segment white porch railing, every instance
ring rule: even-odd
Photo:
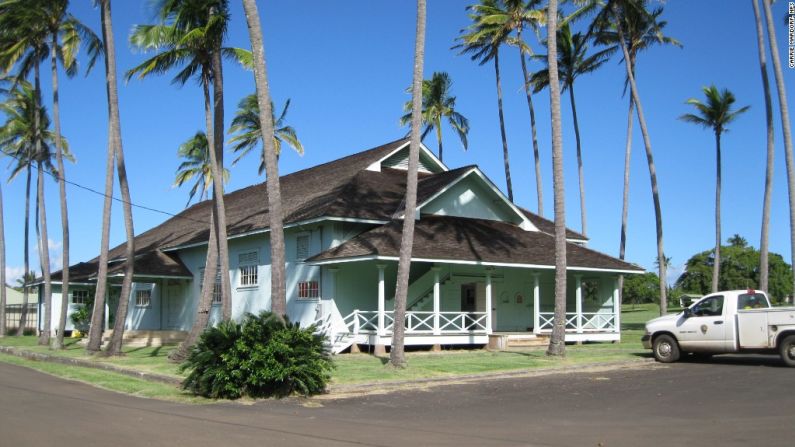
[[[582,313],[580,318],[576,312],[566,312],[566,323],[565,327],[567,332],[617,332],[615,313]],[[553,329],[554,312],[539,312],[539,326],[540,332],[549,332]]]
[[[441,312],[437,313],[430,311],[421,312],[417,311],[407,311],[405,318],[405,334],[410,335],[435,334],[445,335],[454,334],[487,334],[487,312]],[[378,311],[362,311],[357,309],[343,319],[350,332],[356,335],[364,333],[378,334]],[[394,327],[394,311],[385,311],[383,315],[384,325],[384,335],[391,335]],[[439,323],[438,329],[433,326],[437,315]]]

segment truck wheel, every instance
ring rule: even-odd
[[[795,367],[795,335],[789,335],[782,340],[779,347],[779,351],[781,358],[785,364],[790,367]]]
[[[670,335],[663,334],[654,339],[653,350],[654,356],[656,360],[662,363],[669,363],[676,362],[680,357],[680,351],[676,340]],[[793,337],[793,342],[795,342],[795,337]]]

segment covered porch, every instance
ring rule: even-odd
[[[407,297],[407,309],[404,321],[406,345],[480,345],[505,346],[511,337],[527,339],[551,335],[554,316],[554,271],[548,268],[529,268],[494,265],[477,265],[447,262],[414,262],[412,266]],[[331,340],[335,352],[340,352],[349,346],[359,344],[382,347],[391,345],[394,325],[394,302],[397,262],[376,260],[341,263],[323,267],[327,287],[317,324]],[[569,274],[567,299],[566,342],[620,341],[617,274],[609,272],[583,271],[572,270]]]

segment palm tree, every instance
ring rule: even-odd
[[[239,156],[232,162],[233,166],[237,163],[252,150],[261,144],[263,134],[261,129],[259,108],[256,94],[250,94],[242,99],[238,104],[238,109],[229,129],[229,134],[237,134],[229,140],[234,152],[240,152]],[[299,155],[303,155],[304,149],[293,127],[284,123],[291,101],[288,98],[277,120],[275,115],[271,116],[274,133],[273,139],[277,160],[281,152],[282,144],[285,143],[294,149]],[[258,172],[261,176],[265,170],[265,153],[263,145],[260,152],[260,162]],[[275,110],[271,102],[271,111]]]
[[[761,0],[764,9],[768,36],[768,41],[771,53],[778,96],[780,113],[784,138],[785,152],[785,157],[788,185],[790,220],[790,231],[791,253],[793,261],[795,263],[795,160],[793,156],[793,145],[791,131],[791,122],[789,116],[787,95],[785,85],[776,38],[775,28],[772,15],[771,6],[772,0]],[[793,288],[795,288],[795,277],[793,277]]]
[[[224,38],[228,16],[226,2],[209,0],[193,3],[175,0],[161,3],[171,9],[161,10],[165,23],[153,25],[140,25],[135,27],[130,39],[132,45],[141,49],[162,51],[127,72],[126,76],[128,80],[134,76],[141,78],[157,73],[163,73],[173,68],[183,67],[172,81],[183,86],[191,77],[197,77],[203,88],[206,134],[209,146],[216,150],[209,151],[214,191],[213,198],[216,241],[208,241],[208,246],[218,243],[222,274],[222,312],[224,319],[231,318],[231,291],[228,274],[228,241],[226,231],[225,206],[219,164],[219,151],[215,140],[219,117],[218,102],[222,102],[216,83],[220,76],[214,61],[214,53],[238,60],[247,57],[245,50],[233,48],[222,48],[218,45]],[[183,343],[171,358],[176,359],[186,353],[190,345]],[[211,278],[215,278],[217,268],[214,264],[206,266],[205,274]],[[204,289],[202,293],[211,297],[212,289]],[[196,318],[194,326],[202,324],[203,318]],[[212,101],[210,92],[211,83],[215,87]],[[215,117],[213,113],[213,103],[216,110]]]
[[[557,46],[553,39],[547,38],[547,59],[550,97],[552,140],[553,182],[555,233],[555,301],[553,327],[546,355],[555,356],[565,356],[566,295],[567,291],[567,276],[565,206],[565,194],[563,170],[563,151],[562,128],[558,66]],[[547,18],[548,36],[557,36],[558,8],[558,0],[550,0],[548,5]]]
[[[624,60],[630,62],[625,64],[627,79],[630,89],[632,100],[635,106],[643,138],[650,178],[655,216],[657,247],[657,259],[663,259],[664,253],[663,230],[662,214],[658,184],[651,142],[639,93],[631,65],[631,57],[628,50],[627,39],[625,35],[625,26],[621,25],[627,23],[630,14],[639,14],[651,20],[652,14],[647,10],[644,0],[608,0],[598,14],[595,20],[595,25],[603,29],[613,28],[616,32],[618,41]],[[661,306],[660,310],[661,314],[667,313],[666,267],[664,262],[659,264]]]
[[[204,132],[200,131],[178,147],[178,156],[184,159],[177,169],[174,186],[178,187],[195,178],[195,182],[189,192],[189,196],[186,208],[198,191],[198,202],[208,199],[210,189],[212,186],[212,175],[210,162],[208,141]],[[224,183],[228,182],[230,171],[224,168]]]
[[[505,128],[499,62],[499,49],[501,45],[507,43],[510,35],[510,29],[499,24],[491,23],[487,18],[497,11],[502,11],[499,0],[482,0],[480,4],[467,6],[467,10],[471,11],[469,16],[473,23],[461,31],[461,35],[457,39],[460,43],[452,47],[461,49],[460,54],[471,54],[470,59],[482,65],[494,60],[498,108],[507,190],[509,200],[513,201],[513,196],[507,138]]]
[[[36,9],[27,7],[17,0],[0,4],[0,29],[4,30],[0,44],[0,72],[9,73],[14,66],[18,66],[16,81],[22,80],[32,72],[34,89],[31,96],[32,103],[30,110],[38,110],[41,96],[40,81],[40,63],[45,60],[49,51],[47,44],[47,30],[44,22],[35,14]],[[39,344],[45,345],[49,344],[51,308],[51,285],[48,261],[46,267],[42,263],[42,272],[44,280],[43,296],[39,298],[44,300],[44,318],[43,329],[40,335]],[[34,138],[33,142],[32,157],[40,157],[42,152],[41,138]],[[33,113],[32,127],[34,134],[38,134],[41,128],[40,113]],[[41,216],[41,210],[37,205],[37,216]],[[36,200],[39,206],[44,206],[44,202]],[[31,157],[31,166],[35,163]],[[48,259],[48,252],[44,254]],[[41,190],[43,193],[43,182]]]
[[[769,241],[770,209],[774,163],[774,136],[772,103],[769,80],[767,70],[764,42],[764,32],[757,0],[751,0],[753,7],[757,37],[757,43],[765,104],[767,156],[766,170],[761,231],[759,279],[759,288],[764,291],[768,291],[769,271]]]
[[[712,129],[715,135],[716,143],[716,197],[715,208],[716,242],[714,254],[714,264],[712,279],[712,293],[719,291],[721,226],[721,134],[728,131],[727,127],[738,116],[748,110],[748,106],[735,110],[731,110],[735,100],[734,95],[726,89],[720,91],[713,85],[702,89],[706,97],[706,104],[695,98],[688,99],[686,103],[696,108],[696,114],[690,113],[680,116],[681,120]]]
[[[584,177],[582,160],[581,141],[574,92],[574,82],[579,76],[593,72],[603,65],[615,50],[614,46],[588,55],[588,37],[580,33],[572,34],[567,23],[562,25],[558,31],[556,40],[558,68],[563,91],[568,90],[571,104],[576,143],[576,152],[577,156],[581,213],[581,233],[586,236],[587,230]],[[536,93],[549,85],[549,68],[538,71],[530,78]]]
[[[467,119],[455,110],[456,97],[450,95],[450,89],[452,85],[452,81],[446,72],[434,72],[431,79],[422,81],[422,124],[425,126],[420,137],[424,139],[432,130],[436,131],[439,159],[443,162],[443,151],[441,121],[443,117],[447,118],[448,124],[455,130],[461,141],[465,150],[467,149],[467,136],[469,129],[469,124]],[[408,101],[404,106],[404,111],[408,112],[401,117],[400,124],[404,126],[410,123],[412,118],[412,101]]]
[[[5,273],[6,261],[6,255],[3,213],[2,188],[0,184],[0,338],[5,337],[7,328],[6,327],[6,277]]]
[[[668,22],[658,20],[663,11],[661,7],[647,12],[644,8],[629,8],[622,18],[623,33],[629,56],[628,66],[634,77],[638,53],[656,44],[669,44],[682,47],[681,43],[676,39],[663,35],[662,31]],[[630,94],[628,108],[622,200],[622,211],[620,237],[619,258],[625,259],[628,220],[630,169],[632,141],[634,102]],[[618,45],[618,33],[612,20],[603,21],[595,20],[589,30],[589,34],[594,34],[595,43],[605,45]],[[623,274],[619,278],[619,294],[623,292]],[[625,90],[629,82],[628,77],[625,82]],[[645,5],[645,0],[640,1]]]
[[[118,91],[116,75],[115,41],[113,35],[111,4],[109,0],[100,0],[101,25],[105,52],[106,86],[108,105],[109,126],[108,145],[108,165],[105,170],[110,170],[110,176],[106,171],[106,179],[110,178],[111,186],[113,181],[112,160],[115,158],[123,207],[126,237],[124,275],[122,284],[121,295],[124,299],[120,299],[117,308],[112,337],[105,352],[110,355],[121,355],[122,344],[124,329],[134,273],[135,245],[130,191],[127,176],[121,136],[121,127],[118,103]],[[108,219],[107,226],[109,230],[110,209],[108,205],[107,216],[103,213],[103,230]],[[104,248],[106,261],[102,266],[107,269],[107,239]],[[102,278],[105,279],[106,271]]]
[[[59,93],[57,66],[59,59],[69,77],[77,73],[76,55],[81,45],[85,43],[89,51],[89,69],[93,66],[95,59],[102,50],[102,44],[95,34],[67,11],[69,0],[43,0],[38,8],[31,8],[37,19],[44,21],[50,42],[49,46],[52,80],[53,106],[53,120],[55,139],[57,168],[61,175],[58,179],[61,214],[62,236],[62,260],[65,267],[62,272],[61,307],[57,335],[53,344],[53,349],[63,349],[63,341],[68,308],[69,280],[69,232],[65,182],[65,171],[60,140],[61,135]],[[28,9],[27,2],[23,2]]]
[[[415,215],[417,195],[417,180],[421,139],[423,92],[423,73],[426,26],[426,0],[417,0],[417,10],[412,89],[412,111],[408,168],[404,216],[398,267],[394,309],[394,319],[392,341],[390,356],[390,365],[395,368],[405,368],[406,362],[404,353],[405,317],[411,260],[414,236],[415,219],[411,217]]]
[[[274,134],[273,122],[265,117],[273,116],[272,103],[270,96],[262,31],[259,14],[255,0],[242,0],[252,49],[253,68],[255,77],[257,101],[260,112],[259,116],[262,133],[265,158],[266,186],[268,199],[271,255],[271,311],[281,318],[286,314],[285,252],[284,241],[283,219],[277,157],[274,139],[270,137]]]
[[[10,94],[6,102],[0,104],[0,109],[6,116],[6,121],[0,129],[0,145],[5,153],[16,159],[16,164],[11,173],[12,181],[23,169],[27,174],[27,190],[25,228],[28,228],[29,199],[31,170],[36,166],[39,176],[37,183],[37,218],[42,219],[42,210],[45,206],[43,192],[44,170],[54,176],[59,174],[52,164],[52,146],[55,140],[54,133],[49,130],[50,120],[34,87],[24,80],[19,80],[16,87]],[[38,243],[42,264],[42,270],[45,281],[45,298],[48,291],[46,286],[49,275],[48,250],[40,248],[48,246],[45,238],[43,243],[40,237]],[[49,343],[49,321],[44,321],[41,343]],[[23,292],[23,317],[27,318],[27,286]],[[73,160],[64,139],[62,144],[65,158]],[[46,237],[46,220],[42,220],[42,237]],[[25,268],[24,278],[30,279],[30,272]],[[49,314],[45,303],[45,317]]]

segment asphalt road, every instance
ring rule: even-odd
[[[208,405],[186,405],[132,397],[98,389],[0,362],[0,446],[172,446],[385,446],[516,446],[520,445],[557,446],[795,446],[795,369],[783,367],[776,358],[744,358],[720,357],[706,363],[681,363],[670,366],[650,364],[631,369],[494,380],[343,399],[261,401],[251,405],[232,403]]]

